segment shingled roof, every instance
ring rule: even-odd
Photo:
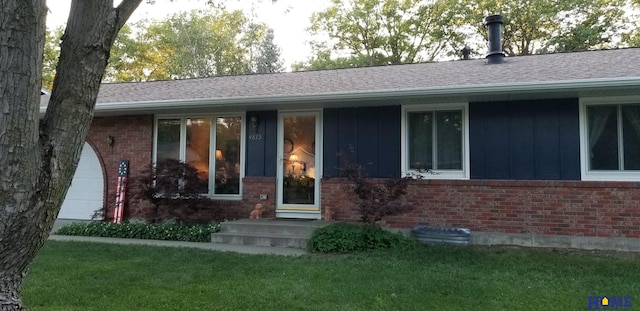
[[[298,102],[315,101],[346,100],[351,99],[412,96],[433,97],[526,92],[581,91],[597,88],[608,88],[617,87],[640,94],[640,48],[621,49],[508,57],[503,64],[490,65],[483,59],[453,61],[329,70],[213,77],[209,78],[130,83],[105,83],[101,87],[97,101],[97,109],[126,109],[130,107],[143,107],[150,108],[155,106],[185,104],[198,102],[216,104],[261,104],[294,101]],[[43,105],[48,100],[43,96]]]

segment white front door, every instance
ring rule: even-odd
[[[278,131],[278,198],[276,212],[276,217],[283,218],[295,218],[320,219],[320,187],[322,146],[321,135],[321,113],[317,111],[305,111],[303,112],[283,112],[279,114]]]

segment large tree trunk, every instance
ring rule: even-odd
[[[40,94],[46,11],[45,0],[0,0],[0,310],[26,310],[20,299],[21,285],[29,264],[47,239],[73,177],[92,117],[99,88],[113,42],[118,31],[142,0],[125,0],[115,9],[112,0],[91,1],[74,0],[61,47],[61,52],[51,98],[44,118],[39,126]]]

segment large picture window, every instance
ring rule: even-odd
[[[628,97],[614,98],[590,98],[582,100],[581,132],[583,179],[588,180],[606,180],[635,181],[640,180],[640,102],[638,98]]]
[[[467,127],[466,104],[458,104],[454,105],[425,105],[404,107],[403,116],[403,172],[414,174],[419,174],[427,178],[468,178],[467,133]]]
[[[587,130],[589,153],[589,169],[593,171],[627,171],[640,170],[640,104],[626,104],[624,105],[591,105],[586,107],[587,119]]]
[[[156,162],[166,159],[174,159],[182,161],[197,169],[203,179],[208,181],[208,188],[201,192],[214,196],[239,196],[241,192],[242,163],[242,116],[215,116],[213,117],[196,117],[158,118],[156,124],[155,157]]]

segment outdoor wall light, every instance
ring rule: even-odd
[[[257,133],[258,119],[257,114],[256,116],[255,114],[251,116],[250,120],[252,127],[253,133]]]
[[[114,136],[109,135],[107,138],[107,143],[111,148],[114,145],[115,141],[115,140]]]

